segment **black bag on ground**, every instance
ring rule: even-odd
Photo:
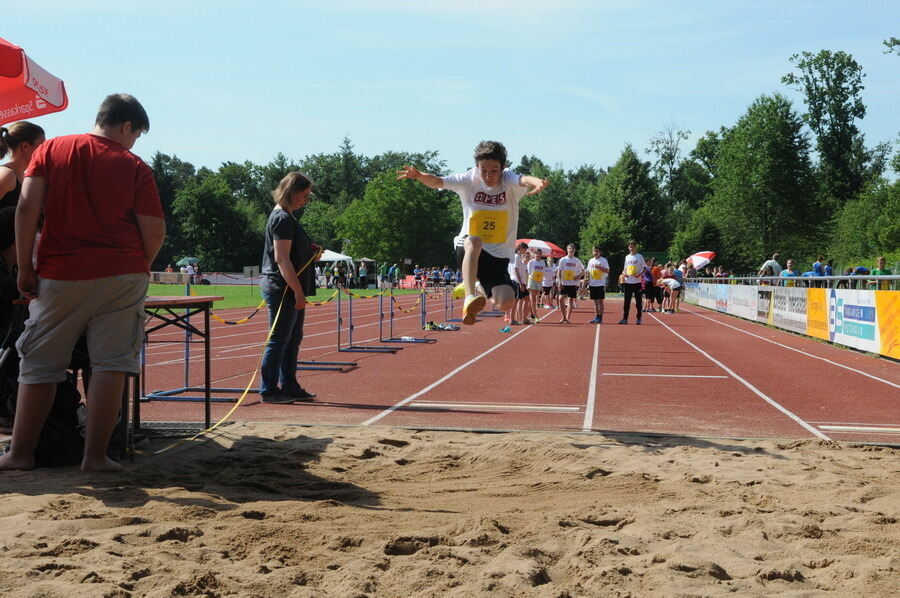
[[[82,461],[84,446],[82,413],[84,409],[81,398],[71,374],[62,382],[58,383],[55,397],[49,414],[40,435],[34,455],[36,467],[49,467],[79,465]],[[15,416],[17,398],[15,391],[7,398],[10,412]]]

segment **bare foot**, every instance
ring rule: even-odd
[[[104,456],[102,459],[89,459],[85,457],[82,462],[81,467],[81,472],[117,472],[122,470],[122,466],[118,463],[109,458]]]
[[[0,457],[0,471],[9,470],[31,470],[35,468],[34,458],[28,459],[23,459],[15,458],[12,453],[7,452]]]

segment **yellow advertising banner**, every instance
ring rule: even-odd
[[[828,303],[827,290],[823,288],[811,288],[807,290],[807,326],[806,335],[825,340],[829,340],[829,307]]]
[[[887,291],[877,290],[875,291],[877,321],[880,339],[880,354],[895,359],[900,359],[900,291]]]

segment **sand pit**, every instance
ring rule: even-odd
[[[417,596],[583,597],[604,596],[900,596],[900,450],[803,441],[745,441],[665,437],[529,433],[483,434],[379,428],[306,427],[269,424],[235,424],[209,440],[186,445],[161,456],[142,456],[122,474],[87,476],[69,468],[0,474],[0,596],[285,596],[398,597]]]

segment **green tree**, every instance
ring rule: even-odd
[[[681,129],[676,123],[671,123],[659,131],[650,139],[648,153],[657,156],[653,166],[653,172],[663,197],[670,207],[674,207],[676,199],[673,195],[672,188],[676,172],[681,161],[681,143],[689,138],[691,132],[685,129]]]
[[[625,254],[627,254],[627,243],[631,236],[631,226],[623,217],[622,213],[616,210],[607,202],[597,201],[594,209],[587,218],[580,232],[580,256],[585,259],[590,256],[592,247],[596,245],[600,247],[603,255],[608,261],[610,265],[609,281],[617,281],[623,267]]]
[[[822,193],[839,206],[857,195],[865,182],[864,167],[868,160],[856,121],[865,118],[866,108],[861,97],[865,75],[862,68],[851,55],[841,51],[834,52],[822,50],[817,54],[805,52],[791,56],[790,61],[795,64],[799,72],[786,74],[781,78],[783,83],[796,89],[803,93],[807,111],[803,117],[816,136],[817,141],[816,148],[819,154],[819,177]]]
[[[167,229],[166,239],[152,267],[153,270],[162,271],[168,263],[174,262],[178,255],[186,251],[182,230],[178,220],[174,215],[173,206],[178,191],[196,178],[197,174],[194,165],[181,160],[175,156],[169,156],[157,151],[151,158],[150,164],[159,193]]]
[[[263,238],[249,230],[245,214],[240,211],[226,181],[219,176],[211,175],[190,182],[179,190],[173,204],[173,212],[181,224],[186,246],[186,253],[200,258],[204,271],[237,271],[245,265],[258,264],[263,245]]]
[[[721,140],[728,132],[728,128],[722,127],[718,133],[711,131],[707,131],[703,136],[698,139],[694,149],[689,154],[690,159],[700,164],[705,170],[710,180],[716,175],[716,166],[718,159],[718,153]]]
[[[671,197],[673,202],[671,215],[673,227],[676,231],[682,230],[689,222],[694,211],[706,203],[712,195],[712,178],[706,169],[696,161],[689,158],[681,162],[672,177],[670,188]]]
[[[301,218],[305,230],[312,240],[324,248],[329,248],[340,251],[341,245],[340,238],[336,230],[338,218],[343,211],[335,205],[317,201],[313,201],[304,208]]]
[[[615,165],[610,168],[606,176],[600,181],[594,205],[590,206],[592,214],[599,204],[617,213],[630,229],[632,235],[641,245],[649,250],[655,250],[668,246],[669,240],[666,225],[666,211],[662,203],[658,189],[651,175],[651,163],[641,161],[631,145],[626,146]]]
[[[850,201],[843,207],[835,221],[834,232],[829,254],[841,263],[856,265],[866,259],[870,259],[881,254],[896,252],[900,247],[900,181],[889,182],[882,180],[867,187],[858,198]]]
[[[562,169],[551,170],[543,166],[537,166],[533,171],[532,176],[550,179],[550,185],[540,193],[524,198],[520,210],[519,238],[535,238],[549,241],[562,245],[577,241],[586,213],[584,207],[574,192],[574,186],[568,184],[565,174]],[[522,228],[523,222],[529,228]],[[527,231],[528,235],[522,234]]]
[[[669,256],[671,260],[679,261],[699,251],[716,251],[719,255],[717,262],[729,269],[739,268],[746,265],[734,260],[730,254],[722,252],[722,234],[709,207],[703,207],[692,212],[687,226],[677,232],[669,249]]]
[[[363,198],[355,200],[337,219],[336,228],[337,236],[351,240],[348,250],[355,255],[365,255],[381,262],[392,262],[408,257],[421,264],[442,265],[454,261],[452,239],[460,227],[460,220],[455,218],[450,206],[451,194],[432,190],[416,182],[397,180],[395,171],[391,170],[378,175],[368,184]]]
[[[716,176],[712,182],[714,194],[709,204],[712,216],[721,231],[723,246],[719,253],[728,257],[736,267],[752,268],[762,257],[777,251],[786,256],[800,256],[809,254],[822,215],[812,192],[808,142],[803,132],[801,118],[793,111],[790,101],[782,95],[758,97],[733,128],[726,133],[719,146]]]

